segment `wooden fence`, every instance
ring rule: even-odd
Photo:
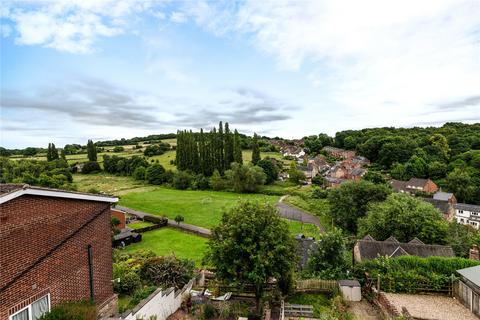
[[[330,292],[336,290],[337,286],[337,281],[333,280],[312,279],[308,279],[306,280],[297,280],[295,286],[295,291],[298,292]]]

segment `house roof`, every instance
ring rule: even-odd
[[[455,209],[459,210],[463,210],[470,211],[480,212],[480,206],[478,205],[466,204],[462,203],[458,203],[456,204],[455,205]]]
[[[403,181],[392,179],[391,181],[390,179],[390,184],[393,189],[397,191],[404,190],[405,190],[406,186],[405,181]]]
[[[475,267],[471,267],[458,270],[457,271],[459,274],[468,280],[473,283],[480,288],[480,266],[473,266]]]
[[[441,200],[429,198],[423,198],[424,201],[430,203],[430,204],[441,212],[443,213],[448,212],[449,212],[452,205],[449,202]]]
[[[449,193],[438,191],[440,192],[436,192],[433,196],[433,199],[441,201],[448,201],[454,196],[453,193]]]
[[[380,256],[385,256],[394,257],[407,254],[421,257],[438,256],[453,257],[454,255],[453,249],[449,246],[435,245],[429,245],[417,243],[398,243],[390,241],[362,240],[358,240],[356,245],[358,246],[359,252],[362,260],[365,259],[374,259]]]
[[[338,284],[341,286],[348,287],[360,287],[360,283],[356,280],[338,280]]]
[[[364,174],[366,170],[362,168],[356,168],[351,171],[351,175],[358,176],[360,176]]]
[[[118,202],[118,198],[110,196],[88,193],[76,192],[57,189],[48,188],[31,186],[27,184],[0,184],[0,205],[23,195],[29,195],[42,196],[64,198],[71,199],[84,200],[104,202],[114,203]]]
[[[408,186],[419,187],[424,187],[425,185],[428,181],[428,179],[412,178],[410,180],[406,182],[407,187]]]

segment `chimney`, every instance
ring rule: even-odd
[[[480,254],[478,246],[475,243],[469,251],[469,259],[474,260],[480,260]]]

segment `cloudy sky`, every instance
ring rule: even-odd
[[[451,121],[480,122],[480,0],[324,1],[320,0],[274,1],[150,1],[118,0],[6,1],[0,3],[1,57],[1,145],[7,147],[44,146],[51,141],[62,147],[65,143],[84,143],[89,137],[96,140],[172,132],[179,128],[208,128],[222,119],[245,133],[255,132],[272,136],[297,137],[324,132],[331,134],[341,130],[380,126],[429,126]]]

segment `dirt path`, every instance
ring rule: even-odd
[[[352,314],[353,315],[355,320],[379,320],[383,319],[379,311],[367,301],[363,300],[359,302],[350,302],[349,310]]]
[[[325,233],[325,228],[321,224],[319,218],[312,214],[295,207],[284,202],[284,199],[289,196],[282,196],[276,206],[279,211],[279,214],[284,218],[291,220],[301,221],[301,222],[314,224],[318,227],[322,233]]]

